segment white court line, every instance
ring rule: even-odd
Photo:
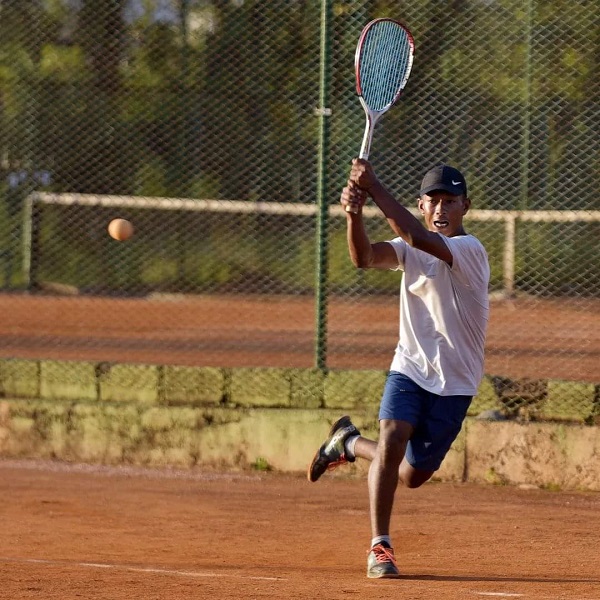
[[[127,565],[99,563],[83,562],[73,562],[42,559],[19,559],[4,557],[0,557],[0,562],[39,564],[43,564],[55,566],[64,566],[83,567],[122,570],[132,572],[140,572],[182,576],[198,578],[232,578],[248,580],[271,581],[287,581],[287,578],[277,577],[255,576],[240,575],[229,573],[220,573],[196,571],[174,570],[160,568],[146,567],[138,567]]]
[[[482,596],[495,597],[523,597],[524,595],[525,594],[515,593],[493,592],[478,592],[476,591],[471,593]]]

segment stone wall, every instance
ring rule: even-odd
[[[52,458],[75,462],[230,469],[267,468],[290,472],[303,472],[329,429],[330,423],[344,413],[349,413],[364,435],[377,438],[377,409],[386,373],[377,371],[333,371],[325,374],[317,370],[287,369],[227,369],[53,361],[0,360],[0,457]],[[596,415],[597,391],[593,385],[551,381],[545,392],[546,412],[559,405],[551,390],[576,394],[581,411],[571,415],[570,422],[526,421],[504,417],[497,384],[486,378],[473,405],[472,413],[438,474],[438,479],[538,486],[559,489],[600,490],[600,426],[590,424],[590,415]],[[347,471],[363,476],[368,465],[359,462]],[[475,417],[482,411],[498,421]]]

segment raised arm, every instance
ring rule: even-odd
[[[395,234],[404,239],[409,245],[426,252],[452,265],[452,254],[440,234],[427,230],[415,216],[400,204],[396,200],[388,190],[381,184],[368,161],[361,159],[353,159],[350,177],[350,181],[361,191],[367,192],[383,213]],[[353,206],[361,205],[358,196],[349,199]]]
[[[350,257],[355,267],[360,268],[371,268],[388,269],[397,267],[398,259],[392,245],[386,242],[371,243],[364,225],[362,209],[366,200],[366,193],[350,180],[342,192],[341,203],[344,207],[351,205],[357,208],[357,213],[346,212],[347,224],[347,240]]]

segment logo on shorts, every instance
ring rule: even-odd
[[[424,442],[424,446],[425,448],[429,448],[431,446],[432,442]]]

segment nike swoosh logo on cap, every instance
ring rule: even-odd
[[[451,181],[452,185],[461,185],[461,182],[460,181],[456,182],[453,180]]]

